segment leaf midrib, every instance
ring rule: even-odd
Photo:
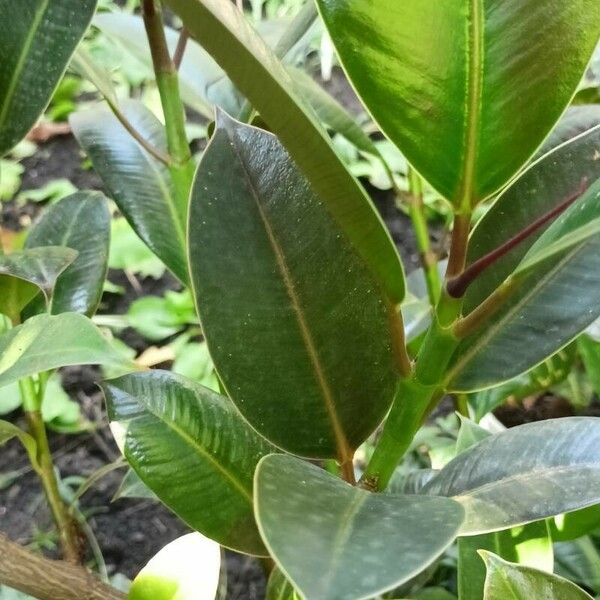
[[[273,251],[279,271],[281,275],[296,318],[301,336],[314,373],[315,379],[320,388],[336,443],[338,458],[342,463],[352,458],[353,454],[337,414],[334,396],[320,362],[320,358],[309,326],[305,318],[300,299],[291,275],[284,252],[280,245],[267,215],[261,203],[259,195],[243,157],[237,146],[237,141],[227,134],[233,145],[233,150],[242,168],[260,217],[263,223],[267,237]]]
[[[229,481],[231,484],[250,505],[253,506],[253,498],[241,481],[240,481],[228,470],[219,462],[201,445],[190,435],[173,421],[167,419],[164,414],[159,413],[159,411],[153,409],[146,403],[141,402],[134,396],[130,394],[142,408],[157,419],[164,425],[185,441],[191,448],[196,449],[198,453]]]
[[[33,41],[48,8],[50,0],[43,0],[35,14],[34,18],[27,34],[9,84],[7,90],[4,103],[0,112],[0,131],[4,127],[9,108],[12,104],[14,94],[18,84],[25,62],[33,44]]]

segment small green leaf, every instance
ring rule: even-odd
[[[526,424],[486,438],[448,463],[423,489],[422,494],[451,497],[463,505],[467,514],[460,535],[472,535],[505,529],[600,503],[600,418],[573,417]]]
[[[328,135],[320,125],[313,112],[294,92],[295,88],[292,78],[235,5],[219,0],[168,0],[167,4],[180,16],[191,35],[211,54],[238,88],[248,99],[280,140],[333,217],[355,246],[372,271],[392,302],[399,303],[404,295],[404,275],[398,255],[389,234],[365,192],[351,175],[335,152]]]
[[[410,579],[426,568],[452,543],[463,517],[463,512],[457,503],[441,498],[376,494],[351,486],[313,465],[291,456],[271,455],[262,459],[256,471],[255,498],[256,516],[263,539],[282,572],[305,598],[324,600],[355,600],[366,599],[395,587]]]
[[[4,154],[27,134],[47,105],[65,70],[73,52],[86,31],[96,8],[97,0],[28,0],[20,3],[9,0],[0,0],[0,23],[5,24],[0,30],[0,156]]]
[[[124,455],[143,482],[172,510],[190,526],[227,547],[250,554],[266,555],[253,515],[252,496],[254,470],[259,459],[274,449],[254,432],[242,419],[228,399],[184,378],[165,371],[155,370],[150,372],[128,375],[104,382],[103,388],[107,401],[110,419],[126,424]]]
[[[103,282],[106,276],[110,233],[110,215],[106,199],[100,192],[79,192],[64,199],[46,209],[30,230],[25,244],[25,248],[34,248],[42,246],[65,246],[78,252],[77,257],[58,279],[51,300],[51,313],[78,312],[91,316],[96,310],[101,298]]]
[[[274,135],[242,124],[220,113],[213,138],[203,156],[192,192],[190,209],[189,252],[193,286],[203,331],[216,368],[230,397],[251,424],[276,445],[303,456],[340,458],[345,461],[384,418],[398,383],[390,323],[392,307],[386,300],[376,280]]]
[[[24,377],[70,365],[99,364],[123,367],[128,366],[135,370],[135,366],[116,352],[92,322],[85,316],[75,313],[64,313],[57,316],[41,315],[30,318],[25,323],[9,330],[0,336],[0,387],[5,386]]]
[[[174,540],[161,549],[147,564],[133,580],[128,596],[128,600],[214,600],[218,589],[221,559],[221,551],[218,544],[198,533],[190,533]]]
[[[27,452],[31,463],[34,469],[39,470],[39,466],[37,456],[37,445],[35,440],[31,435],[9,422],[0,420],[0,446],[4,445],[5,443],[14,438],[18,438]]]
[[[21,251],[17,251],[7,255],[0,255],[0,312],[8,316],[13,322],[18,321],[21,310],[41,291],[46,302],[50,302],[57,280],[61,274],[73,263],[77,256],[77,251],[70,248],[51,246],[40,248],[32,248]]]
[[[487,551],[481,551],[480,553],[486,565],[487,571],[484,596],[483,600],[505,600],[509,598],[516,600],[530,600],[534,599],[555,600],[594,600],[589,595],[574,584],[563,578],[546,572],[505,561],[499,557]]]
[[[524,0],[502,3],[467,0],[425,2],[421,0],[319,0],[317,4],[344,67],[355,88],[387,136],[395,142],[418,172],[444,197],[463,206],[483,200],[503,186],[530,158],[569,104],[597,43],[600,32],[600,5],[594,0]]]
[[[70,124],[77,139],[90,158],[95,169],[103,180],[109,194],[138,235],[181,281],[186,282],[188,278],[185,254],[185,234],[187,207],[178,205],[167,167],[148,154],[128,132],[108,108],[100,106],[70,115]],[[129,100],[120,105],[122,112],[136,130],[150,143],[161,151],[167,152],[164,128],[152,113],[139,101]]]

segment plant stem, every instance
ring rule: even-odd
[[[189,37],[189,32],[184,26],[181,30],[177,45],[173,57],[173,63],[178,71],[179,70],[185,51]]]
[[[470,228],[471,212],[460,213],[455,215],[452,236],[451,246],[450,250],[446,275],[446,281],[458,275],[463,271],[465,266]]]
[[[83,567],[75,566],[64,561],[50,560],[27,550],[0,534],[0,584],[5,585],[42,600],[125,600],[125,594],[104,583]]]
[[[144,23],[151,52],[154,70],[164,115],[169,153],[173,161],[169,168],[177,199],[177,206],[181,222],[185,225],[187,218],[188,199],[194,175],[195,169],[185,131],[185,114],[180,95],[177,68],[170,56],[166,41],[161,6],[157,0],[143,0],[142,8]]]
[[[437,259],[431,248],[428,228],[424,213],[423,192],[422,180],[418,174],[411,168],[409,168],[409,185],[410,193],[409,212],[416,238],[416,241],[425,278],[429,298],[432,306],[436,305],[440,297],[441,284],[437,266]]]
[[[71,516],[60,495],[47,435],[41,412],[41,397],[36,391],[34,381],[30,378],[25,378],[19,381],[19,386],[26,417],[30,433],[37,443],[37,457],[40,468],[38,473],[52,514],[58,530],[61,546],[65,560],[76,565],[81,562],[81,550],[77,524]]]

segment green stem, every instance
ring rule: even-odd
[[[410,193],[409,212],[416,238],[417,246],[426,281],[427,289],[431,305],[435,306],[440,299],[441,284],[437,266],[437,259],[431,248],[428,228],[424,213],[423,192],[422,180],[418,174],[411,168],[409,168],[409,185]]]
[[[410,446],[415,435],[427,417],[435,407],[444,393],[444,381],[447,368],[454,352],[460,341],[454,331],[454,325],[461,314],[462,306],[462,299],[452,298],[444,289],[437,304],[433,322],[426,335],[416,359],[416,366],[409,377],[401,379],[400,384],[379,440],[361,481],[362,486],[373,491],[380,491],[386,488],[398,464]],[[456,216],[451,248],[447,278],[454,276],[464,268],[467,250],[470,221],[470,213]]]
[[[195,171],[195,167],[185,132],[185,113],[180,94],[177,69],[169,53],[165,36],[161,5],[157,0],[143,0],[143,17],[148,40],[150,47],[155,75],[165,120],[167,143],[172,162],[169,166],[171,177],[175,190],[180,220],[185,225],[187,218],[188,199]]]
[[[77,524],[70,515],[67,507],[62,500],[59,489],[46,431],[41,412],[41,398],[36,389],[34,381],[30,377],[19,380],[19,386],[26,417],[30,433],[37,443],[37,457],[40,469],[38,473],[52,514],[57,527],[61,546],[65,560],[75,564],[81,562],[81,551]]]

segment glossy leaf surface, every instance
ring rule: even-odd
[[[503,186],[535,152],[570,101],[584,72],[600,35],[600,7],[595,0],[478,0],[455,0],[440,2],[381,0],[318,0],[318,6],[350,80],[383,130],[398,146],[421,175],[447,199],[464,206],[484,199]]]
[[[47,303],[50,299],[58,278],[77,257],[77,252],[70,248],[51,246],[17,251],[7,255],[0,255],[0,313],[4,313],[14,321],[18,320],[20,311],[41,291]]]
[[[501,195],[477,225],[470,238],[467,263],[473,262],[496,248],[578,191],[585,180],[591,185],[600,175],[600,163],[595,156],[600,144],[600,114],[595,127],[552,149],[527,168],[513,184]],[[465,297],[465,311],[470,311],[489,295],[515,268],[527,252],[549,225],[546,225],[518,245],[481,274],[469,288]]]
[[[462,341],[455,355],[448,375],[449,387],[454,390],[471,391],[495,386],[533,368],[568,344],[600,316],[600,178],[593,187],[551,225],[530,250],[509,280],[514,290],[498,311],[476,332]]]
[[[279,138],[333,217],[348,236],[374,273],[392,302],[400,302],[404,295],[404,276],[398,255],[389,234],[365,192],[351,175],[335,152],[327,135],[312,112],[296,94],[293,80],[282,65],[241,13],[230,3],[219,0],[168,0],[167,4],[180,16],[193,37],[214,57],[240,91],[244,94]]]
[[[29,231],[25,247],[32,248],[43,246],[65,246],[78,252],[77,257],[59,277],[51,299],[51,314],[66,312],[79,312],[91,316],[95,311],[100,301],[104,280],[106,275],[110,236],[110,215],[106,199],[100,192],[79,192],[63,199],[45,210]]]
[[[128,594],[128,600],[214,600],[217,594],[221,561],[221,550],[218,544],[196,532],[181,536],[164,546],[147,564],[134,579]]]
[[[148,154],[130,135],[108,108],[100,106],[89,110],[72,114],[69,120],[74,134],[92,162],[95,169],[102,179],[110,197],[116,202],[119,208],[138,235],[181,281],[186,282],[188,278],[185,254],[185,225],[188,207],[179,205],[176,199],[167,167]],[[121,104],[120,108],[133,127],[150,143],[163,152],[167,150],[164,128],[152,113],[141,102],[130,100]]]
[[[201,162],[192,193],[190,212],[189,247],[193,286],[202,328],[215,364],[227,392],[250,423],[276,445],[303,456],[347,458],[381,421],[392,400],[397,381],[389,316],[391,310],[372,275],[274,135],[236,122],[220,113],[217,128]]]
[[[274,449],[254,432],[242,419],[229,400],[196,383],[165,371],[154,371],[129,375],[108,381],[103,384],[111,421],[124,422],[127,428],[124,450],[125,456],[142,481],[172,510],[190,526],[225,546],[245,553],[262,555],[266,553],[254,520],[252,500],[254,470],[259,459]]]
[[[91,321],[85,316],[75,313],[65,313],[55,316],[41,315],[30,318],[25,323],[9,330],[0,336],[0,388],[21,378],[64,366],[90,364],[98,364],[122,367],[135,367],[117,353]]]
[[[509,598],[516,600],[530,600],[534,599],[555,600],[593,600],[590,596],[579,587],[567,580],[553,574],[517,564],[508,562],[491,553],[483,551],[481,555],[486,565],[487,573],[483,600],[505,600]]]
[[[27,134],[47,105],[66,68],[72,54],[87,28],[95,11],[97,0],[30,0],[19,2],[0,0],[0,156],[9,150]]]
[[[458,501],[465,507],[466,515],[460,534],[471,535],[504,529],[595,504],[600,501],[600,489],[594,482],[600,482],[600,418],[574,417],[526,424],[486,438],[448,463],[423,489],[424,494],[448,496]]]
[[[374,494],[352,486],[313,465],[290,456],[272,455],[260,461],[256,475],[255,502],[257,521],[266,544],[279,567],[304,598],[324,600],[356,600],[373,597],[412,578],[434,561],[454,539],[463,517],[462,508],[456,503],[444,498]]]

